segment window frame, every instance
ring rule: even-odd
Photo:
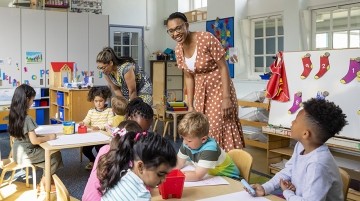
[[[278,43],[279,37],[283,37],[283,47],[284,49],[284,26],[283,15],[281,14],[278,14],[274,15],[255,18],[250,18],[250,31],[251,29],[250,38],[250,52],[250,77],[252,78],[256,78],[260,79],[259,75],[261,75],[270,71],[268,66],[266,66],[266,57],[271,56],[275,56],[278,51],[282,51],[284,50],[279,50]],[[266,21],[270,19],[274,19],[275,21],[275,34],[270,36],[266,36]],[[273,54],[267,54],[266,51],[266,39],[269,38],[275,38],[275,53]],[[260,39],[262,38],[263,40],[263,54],[255,54],[255,41],[256,39]],[[255,23],[262,21],[263,23],[263,36],[259,37],[255,37]],[[260,56],[264,57],[263,58],[263,71],[261,72],[256,72],[255,62],[255,58]],[[280,18],[282,22],[283,32],[282,34],[280,34],[278,32],[279,25],[278,22]]]
[[[334,33],[345,31],[343,32],[347,32],[347,47],[343,48],[337,48],[335,49],[339,49],[360,48],[360,44],[359,43],[359,47],[350,47],[350,36],[350,32],[356,30],[360,30],[360,26],[356,27],[351,27],[351,8],[355,7],[359,7],[360,9],[360,3],[353,3],[349,4],[339,5],[334,5],[329,7],[312,9],[311,12],[311,25],[312,29],[311,34],[311,49],[314,50],[323,50],[334,49],[334,42],[333,44]],[[347,23],[346,28],[334,29],[333,12],[339,9],[347,9]],[[317,26],[316,28],[317,20],[317,14],[320,13],[326,13],[329,12],[330,18],[330,26],[329,30],[323,31],[317,31]],[[326,33],[328,34],[328,38],[327,40],[328,46],[323,48],[316,48],[316,35],[319,34],[323,34],[321,33]]]

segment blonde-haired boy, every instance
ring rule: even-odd
[[[112,110],[115,116],[114,116],[112,124],[112,127],[118,127],[118,126],[121,122],[125,120],[125,116],[124,118],[126,112],[126,108],[128,104],[128,100],[125,97],[121,96],[114,96],[113,98],[112,96],[111,102]]]
[[[183,138],[183,143],[181,146],[177,155],[178,160],[176,168],[180,169],[183,168],[187,160],[190,160],[195,166],[195,171],[184,171],[185,177],[185,181],[197,181],[203,179],[206,174],[224,176],[235,178],[239,178],[240,172],[229,156],[217,143],[214,139],[208,136],[209,130],[209,123],[208,119],[204,114],[197,112],[192,112],[185,115],[184,117],[180,122],[178,128],[178,132]]]

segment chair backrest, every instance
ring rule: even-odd
[[[241,176],[247,181],[249,182],[250,176],[253,160],[252,156],[247,152],[241,149],[232,149],[234,150],[230,150],[228,153],[231,158],[240,171]]]
[[[70,201],[70,196],[68,191],[63,183],[55,173],[53,176],[52,174],[52,178],[53,178],[56,189],[56,195],[57,201]]]
[[[349,174],[344,170],[341,168],[339,168],[339,170],[341,177],[343,185],[343,189],[344,199],[345,200],[347,199],[348,189],[349,191],[350,178]]]
[[[156,113],[157,117],[162,121],[164,121],[164,120],[166,117],[166,106],[161,104],[157,104],[155,105]]]

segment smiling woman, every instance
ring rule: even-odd
[[[145,72],[139,71],[136,62],[130,57],[117,57],[113,49],[109,47],[105,47],[102,51],[98,53],[96,60],[98,66],[96,67],[104,73],[108,84],[116,96],[122,96],[129,100],[131,100],[139,96],[143,99],[143,101],[152,106],[152,85],[148,75],[146,75]]]

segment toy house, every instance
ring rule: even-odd
[[[49,73],[49,85],[52,87],[59,87],[63,86],[63,83],[66,82],[70,83],[71,82],[73,78],[73,74],[75,62],[51,62],[51,67]]]

